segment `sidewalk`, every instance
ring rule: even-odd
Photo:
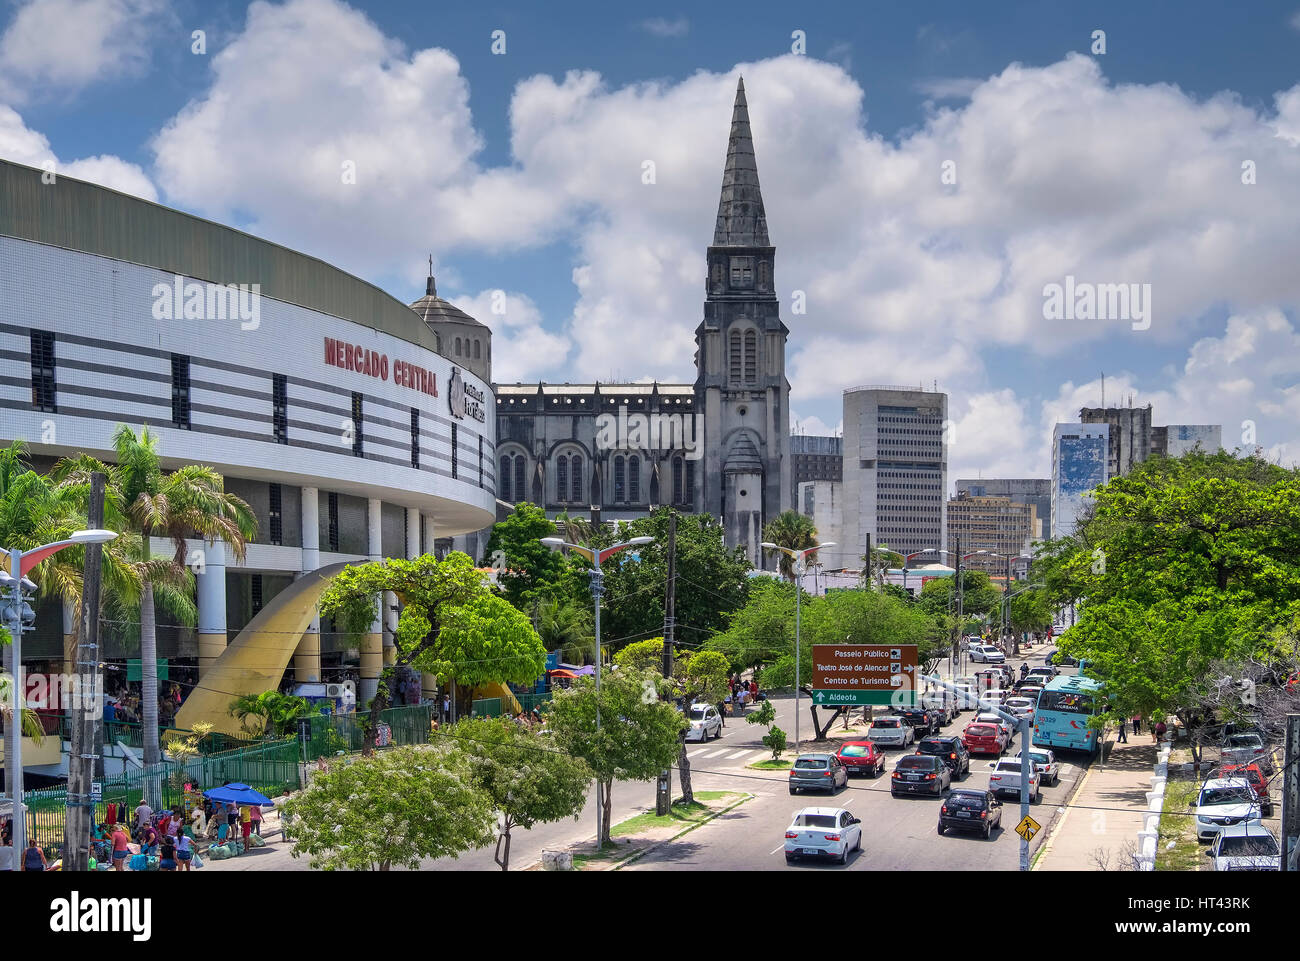
[[[1046,842],[1033,869],[1043,871],[1130,870],[1131,852],[1135,851],[1147,813],[1147,792],[1151,790],[1152,776],[1158,753],[1158,745],[1151,742],[1149,733],[1129,735],[1129,743],[1114,743],[1114,734],[1107,745],[1104,771],[1098,761],[1092,764]]]

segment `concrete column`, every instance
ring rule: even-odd
[[[320,567],[318,489],[314,487],[303,487],[301,493],[301,517],[302,539],[300,574],[315,571]],[[294,661],[295,678],[298,683],[319,682],[321,678],[320,618],[317,614],[305,631],[295,652]]]
[[[419,513],[417,521],[421,528],[421,553],[433,554],[435,534],[434,518],[429,513]],[[421,679],[422,699],[440,704],[441,702],[436,675],[429,673],[423,673]],[[408,526],[411,522],[411,512],[408,510]]]
[[[358,709],[365,709],[367,704],[375,695],[384,657],[382,627],[379,606],[380,598],[376,597],[375,617],[370,630],[363,640],[360,659],[360,685],[358,693]],[[374,498],[368,500],[368,554],[371,561],[382,561],[382,500]]]
[[[227,645],[226,570],[224,541],[218,540],[211,544],[205,544],[203,550],[203,569],[197,575],[199,674],[201,679],[225,650]]]
[[[422,526],[420,512],[413,508],[407,508],[405,514],[406,527],[407,559],[414,559],[420,556],[423,552],[421,548],[421,530]]]

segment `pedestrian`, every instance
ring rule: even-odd
[[[252,829],[252,833],[262,837],[262,814],[260,806],[255,805],[250,808],[250,818]]]
[[[1118,736],[1117,743],[1127,743],[1127,732],[1126,725],[1121,721],[1118,727]]]
[[[443,723],[448,723],[450,719],[450,699],[448,694],[443,694],[441,716]]]
[[[126,859],[130,852],[129,846],[130,840],[123,825],[117,823],[112,834],[112,859],[114,870],[120,872],[124,870]]]
[[[249,839],[252,832],[251,811],[251,806],[246,805],[241,807],[240,812],[241,819],[242,841],[246,851],[249,846]]]
[[[183,831],[177,835],[175,842],[176,862],[179,870],[186,872],[190,870],[193,852],[191,838]]]
[[[237,840],[239,833],[239,807],[233,802],[228,802],[226,809],[226,818],[229,838],[232,844]]]
[[[732,713],[733,698],[731,693],[728,693],[724,700],[724,707],[725,705],[724,715],[727,713]]]
[[[145,799],[141,798],[139,804],[135,810],[135,830],[137,833],[143,830],[144,825],[149,823],[153,814],[153,809],[147,804]]]
[[[159,864],[159,870],[172,872],[176,871],[177,866],[176,855],[176,841],[171,837],[165,835],[162,841]]]
[[[1159,721],[1156,726],[1156,738],[1157,742],[1164,741],[1167,729],[1164,721]]]
[[[1131,719],[1132,727],[1132,731],[1134,735],[1140,734],[1141,717],[1139,714],[1135,714]]]
[[[28,840],[28,845],[23,858],[20,870],[25,871],[45,871],[47,867],[47,861],[44,853],[38,845],[36,839],[33,837]]]
[[[752,702],[756,702],[758,697],[758,686],[756,680],[751,679],[749,687]]]
[[[13,868],[13,851],[10,839],[4,839],[0,844],[0,873],[12,872]]]
[[[141,853],[147,855],[153,855],[158,844],[159,836],[157,831],[151,823],[146,823],[141,832]]]
[[[726,706],[726,702],[725,699],[716,705],[721,721],[721,727],[725,728]]]

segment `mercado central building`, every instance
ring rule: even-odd
[[[774,248],[769,241],[742,83],[736,95],[715,232],[703,268],[706,285],[694,384],[492,384],[491,330],[438,295],[431,275],[424,295],[409,305],[327,263],[245,233],[102,187],[63,177],[48,185],[41,170],[0,160],[0,443],[22,440],[37,471],[82,452],[112,462],[112,436],[119,423],[154,432],[165,469],[193,462],[211,465],[258,516],[258,532],[240,564],[221,543],[190,542],[199,605],[196,628],[170,626],[159,612],[160,678],[212,695],[201,719],[186,703],[177,726],[203,719],[229,730],[230,685],[259,692],[287,680],[337,682],[347,670],[359,678],[358,702],[371,697],[381,666],[392,659],[396,598],[383,603],[359,654],[349,653],[314,611],[325,578],[344,563],[464,549],[481,559],[487,529],[517,501],[542,505],[550,516],[599,508],[604,521],[641,517],[660,504],[720,518],[729,544],[742,546],[759,567],[762,523],[789,505],[787,342],[774,288]],[[63,672],[73,613],[43,599],[34,631],[24,635],[23,660],[27,672]],[[112,689],[138,677],[138,645],[110,622],[102,642]],[[172,543],[154,538],[153,553],[171,557]]]

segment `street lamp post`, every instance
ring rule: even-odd
[[[815,547],[799,550],[783,547],[771,542],[762,542],[760,546],[766,549],[782,551],[794,560],[796,591],[795,658],[795,755],[799,754],[800,734],[799,694],[800,690],[800,602],[802,590],[802,579],[805,569],[805,559],[806,555],[831,546],[836,546],[835,542],[818,543]]]
[[[638,546],[653,542],[654,537],[642,536],[599,550],[568,542],[559,537],[543,537],[540,542],[553,549],[568,548],[587,558],[593,565],[590,578],[591,589],[594,600],[595,664],[596,712],[596,730],[600,730],[601,725],[599,697],[600,693],[602,660],[600,622],[601,599],[603,595],[603,577],[602,562],[614,554],[630,546]],[[596,789],[596,806],[597,828],[596,843],[597,851],[601,850],[603,838],[603,793],[598,779]]]
[[[16,859],[22,857],[26,846],[21,727],[23,711],[26,706],[25,687],[21,662],[21,640],[23,632],[36,618],[24,595],[31,596],[38,586],[25,576],[46,558],[69,546],[109,542],[117,537],[116,532],[105,530],[80,530],[69,538],[25,551],[18,549],[9,549],[10,570],[6,573],[0,570],[0,593],[11,636],[13,673],[11,697],[11,716],[5,730],[6,743],[5,764],[12,773],[13,794],[12,826],[12,844]]]

